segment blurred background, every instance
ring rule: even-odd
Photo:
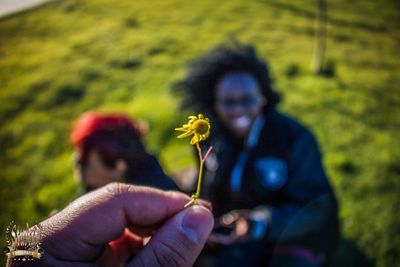
[[[124,112],[133,117],[148,121],[150,129],[146,141],[149,148],[160,160],[167,173],[174,176],[178,183],[185,184],[183,178],[195,165],[196,161],[188,144],[177,140],[173,129],[181,124],[186,115],[177,110],[178,100],[170,94],[169,87],[173,81],[183,76],[185,63],[220,43],[234,40],[255,45],[260,56],[269,62],[275,81],[275,87],[284,96],[280,109],[305,124],[316,134],[324,155],[324,163],[340,204],[341,229],[343,237],[333,266],[397,266],[400,261],[400,74],[400,3],[395,0],[332,0],[327,2],[319,0],[298,0],[210,1],[156,0],[150,1],[60,0],[0,18],[0,227],[1,245],[5,246],[5,229],[12,220],[21,225],[42,220],[54,209],[60,209],[80,194],[79,184],[74,178],[72,166],[72,148],[68,139],[74,120],[83,112],[88,110]]]

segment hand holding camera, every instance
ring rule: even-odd
[[[219,218],[209,239],[209,242],[218,244],[229,245],[240,242],[245,242],[253,240],[259,240],[265,237],[270,219],[270,210],[264,206],[260,206],[254,209],[243,209],[230,211]]]

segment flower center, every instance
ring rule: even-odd
[[[196,120],[193,124],[193,128],[196,134],[204,135],[205,134],[209,131],[209,125],[205,120],[199,119],[200,120]]]

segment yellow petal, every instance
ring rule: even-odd
[[[177,138],[184,138],[193,134],[194,133],[187,131],[189,132],[186,132],[178,136]]]
[[[200,141],[198,137],[199,136],[195,134],[191,140],[190,144],[193,144],[191,145],[198,143]]]
[[[179,128],[175,128],[176,131],[189,131],[190,129],[190,127],[183,127]]]

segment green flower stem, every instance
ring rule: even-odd
[[[198,142],[197,144],[196,142],[196,147],[198,151],[200,163],[198,178],[197,188],[196,193],[192,195],[193,200],[194,199],[198,199],[200,196],[200,195],[202,180],[203,171],[204,161],[202,156],[202,152],[200,147]]]
[[[186,203],[184,207],[187,207],[193,205],[198,205],[197,199],[201,198],[200,197],[200,194],[202,182],[203,170],[204,163],[206,159],[211,151],[213,147],[211,146],[207,151],[204,157],[202,157],[202,152],[198,142],[197,144],[196,142],[196,147],[198,151],[199,155],[200,165],[198,179],[197,189],[195,193],[193,194],[192,195],[192,200],[187,203]]]

